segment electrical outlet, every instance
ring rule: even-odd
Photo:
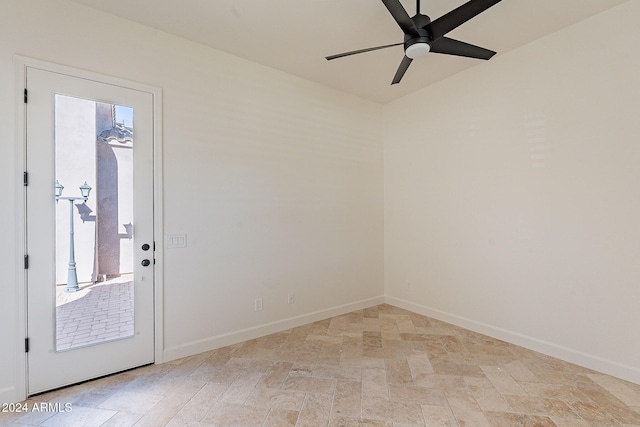
[[[411,285],[410,281],[407,280],[406,283],[406,289],[409,290],[411,289]]]
[[[255,301],[255,311],[262,311],[263,309],[263,303],[262,298],[257,298]]]
[[[295,301],[295,294],[293,293],[289,293],[288,296],[288,304],[293,304]]]

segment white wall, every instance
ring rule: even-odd
[[[640,291],[640,53],[636,46],[640,36],[640,2],[628,2],[595,17],[509,53],[385,106],[385,292],[390,302],[640,383],[640,340],[638,336]]]
[[[86,182],[93,187],[88,200],[84,204],[96,215],[96,103],[88,100],[65,96],[57,96],[55,102],[55,178],[63,187],[62,197],[77,197],[81,195],[79,187]],[[96,237],[96,221],[82,221],[78,206],[83,204],[83,200],[74,200],[73,204],[74,236],[74,257],[76,264],[77,283],[91,282],[94,276]],[[56,218],[55,224],[56,232],[55,240],[56,246],[56,285],[66,285],[68,281],[68,273],[70,242],[70,202],[66,200],[57,201],[55,208]]]
[[[15,399],[22,372],[18,372],[15,297],[22,275],[15,243],[20,237],[16,209],[23,167],[16,163],[15,123],[17,107],[13,60],[18,54],[153,85],[163,88],[164,124],[164,233],[187,233],[187,249],[166,249],[164,264],[164,356],[166,360],[300,322],[383,300],[383,212],[382,107],[169,35],[63,1],[39,0],[3,0],[0,25],[0,125],[4,132],[0,148],[0,181],[6,193],[4,208],[0,210],[0,234],[9,239],[0,249],[1,290],[0,317],[0,402]],[[254,298],[264,298],[264,311],[254,313]],[[287,305],[287,293],[295,292],[295,304]]]

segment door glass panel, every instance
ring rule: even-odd
[[[56,351],[62,351],[134,336],[133,251],[133,108],[55,94],[55,198],[57,202],[55,222]]]

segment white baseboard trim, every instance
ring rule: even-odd
[[[486,335],[553,357],[587,368],[638,384],[640,384],[640,369],[576,350],[557,344],[528,336],[512,331],[490,325],[397,298],[386,296],[384,301],[388,304],[455,325],[476,332]]]
[[[386,302],[384,296],[379,296],[306,314],[301,315],[268,323],[191,342],[172,347],[166,348],[163,353],[163,362],[166,362],[227,346],[279,332],[314,322],[337,316],[376,305]]]
[[[0,403],[16,403],[22,400],[23,399],[18,398],[16,388],[12,386],[8,387],[0,388]]]

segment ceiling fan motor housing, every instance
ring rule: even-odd
[[[433,41],[431,36],[426,28],[431,21],[428,15],[418,14],[411,18],[417,33],[418,34],[405,33],[404,50],[407,57],[414,59],[426,55],[430,50],[432,40]]]
[[[422,14],[416,14],[415,16],[411,18],[413,22],[415,27],[420,31],[421,30],[430,23],[431,23],[431,20],[429,16]]]

